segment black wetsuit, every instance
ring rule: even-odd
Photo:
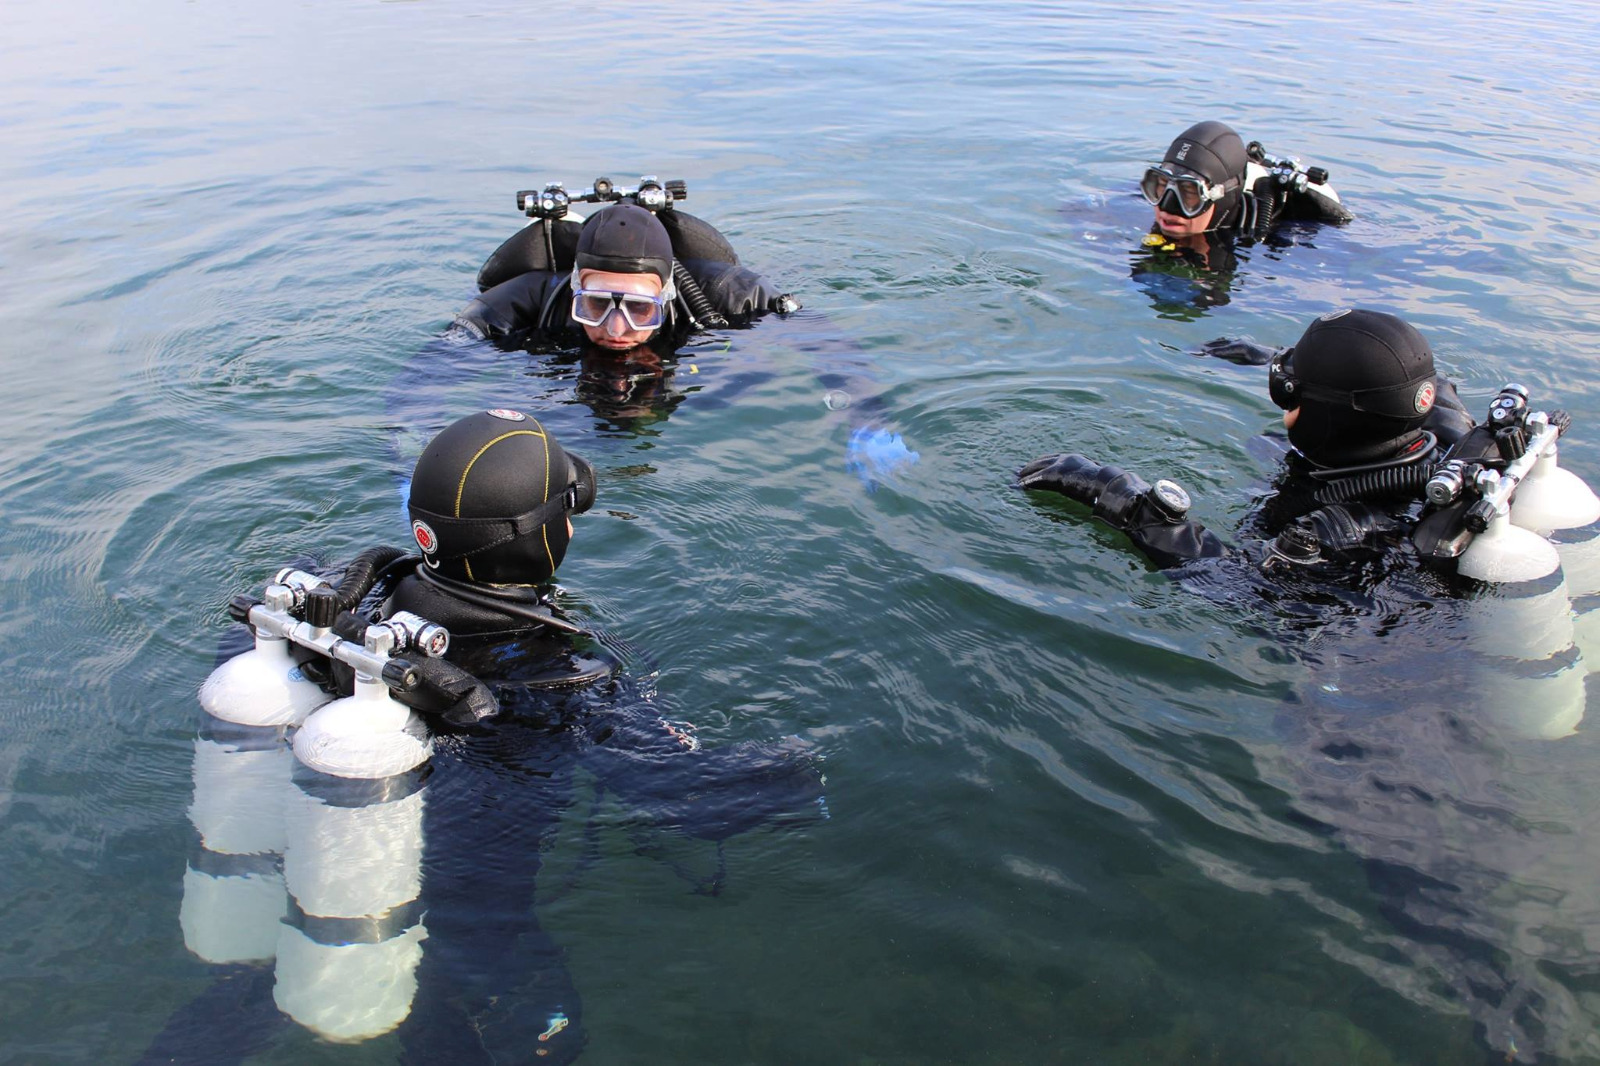
[[[571,272],[580,224],[565,220],[552,223],[536,221],[503,244],[485,263],[478,277],[480,295],[456,316],[455,325],[484,340],[537,334],[547,341],[578,343],[584,339],[581,325],[571,319]],[[743,267],[725,239],[707,223],[681,211],[665,211],[658,216],[672,238],[677,263],[691,280],[674,271],[680,292],[668,309],[668,319],[658,332],[674,347],[698,324],[705,328],[706,309],[722,317],[724,324],[741,325],[777,308],[782,295],[759,275]],[[550,225],[551,246],[544,244],[544,226]],[[690,280],[704,298],[702,303],[690,289]]]
[[[413,572],[370,593],[357,613],[341,618],[340,629],[409,609],[452,630],[448,662],[473,675],[494,697],[500,713],[469,724],[451,726],[445,717],[468,688],[428,683],[405,699],[422,712],[436,738],[432,760],[406,777],[424,786],[421,900],[406,910],[421,914],[426,928],[412,1009],[397,1030],[404,1063],[572,1062],[586,1043],[581,1000],[567,969],[564,951],[541,926],[534,906],[536,886],[543,901],[580,887],[588,853],[565,886],[537,885],[542,855],[581,789],[592,789],[595,810],[603,801],[621,806],[641,851],[660,834],[716,843],[696,870],[673,865],[700,893],[716,894],[722,885],[722,842],[734,834],[777,821],[811,821],[823,816],[821,775],[816,760],[796,738],[701,748],[687,725],[663,718],[651,686],[625,673],[616,657],[591,638],[575,638],[507,612],[463,601]],[[272,966],[213,966],[214,984],[174,1015],[140,1061],[150,1063],[229,1063],[257,1055],[280,1038],[289,1019],[274,1007]],[[374,784],[325,778],[299,766],[295,775],[305,789]],[[531,594],[516,602],[539,605]]]
[[[417,1006],[399,1031],[408,1062],[515,1061],[532,1046],[548,1051],[540,1062],[568,1062],[584,1043],[581,1007],[560,950],[540,927],[533,904],[540,853],[574,795],[574,773],[580,768],[595,780],[596,800],[607,794],[630,810],[630,824],[718,843],[717,862],[703,873],[696,890],[714,893],[720,888],[720,843],[729,836],[777,819],[814,818],[821,812],[821,778],[814,759],[794,740],[701,748],[684,724],[667,721],[655,704],[653,690],[622,672],[615,658],[600,645],[451,597],[446,590],[414,573],[401,579],[380,613],[407,610],[440,622],[453,633],[449,660],[488,683],[501,708],[496,717],[441,737],[425,815],[424,892],[429,936],[418,972]],[[537,1042],[558,1015],[568,1020],[562,1031]]]

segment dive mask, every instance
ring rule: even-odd
[[[573,293],[571,316],[578,323],[600,328],[611,313],[619,313],[630,329],[635,331],[658,328],[665,322],[666,297],[599,289],[576,288]]]
[[[1193,219],[1223,197],[1225,192],[1223,187],[1212,183],[1197,175],[1188,173],[1177,174],[1161,165],[1151,165],[1145,172],[1141,182],[1141,193],[1150,204],[1170,213]]]

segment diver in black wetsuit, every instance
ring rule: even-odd
[[[831,410],[849,408],[848,466],[870,490],[919,458],[889,426],[886,409],[871,378],[872,362],[857,344],[827,328],[825,319],[800,314],[800,303],[742,265],[726,239],[711,225],[673,206],[654,211],[626,202],[604,207],[581,224],[566,217],[540,217],[502,244],[485,262],[477,278],[481,292],[392,384],[387,405],[396,426],[413,433],[431,429],[440,375],[467,373],[509,348],[526,348],[544,357],[537,375],[574,378],[576,398],[613,426],[631,432],[667,417],[687,393],[673,385],[678,350],[699,330],[744,325],[772,312],[791,319],[789,334],[817,372]],[[702,402],[724,403],[770,376],[771,370],[731,360],[720,366],[717,387]],[[527,406],[526,390],[506,403]],[[397,440],[398,451],[409,461],[405,445]],[[707,390],[702,377],[693,391]]]
[[[1187,238],[1209,233],[1261,239],[1269,235],[1277,224],[1290,219],[1342,223],[1353,219],[1319,168],[1300,170],[1292,161],[1271,159],[1257,141],[1247,147],[1235,131],[1219,121],[1201,121],[1174,139],[1160,163],[1149,165],[1141,180],[1141,192],[1155,210],[1154,231],[1171,239]]]
[[[1163,309],[1190,317],[1206,308],[1228,303],[1237,259],[1235,244],[1269,240],[1283,221],[1316,221],[1341,224],[1352,218],[1320,168],[1300,168],[1293,160],[1270,158],[1258,141],[1247,146],[1235,131],[1219,121],[1203,121],[1188,128],[1173,141],[1161,161],[1146,168],[1139,187],[1154,210],[1153,224],[1135,257],[1133,276],[1143,282]]]
[[[1312,323],[1292,349],[1270,352],[1270,390],[1288,428],[1287,469],[1242,524],[1236,548],[1187,516],[1188,496],[1171,481],[1149,485],[1132,473],[1073,454],[1044,456],[1019,471],[1022,488],[1055,491],[1088,506],[1187,591],[1246,613],[1262,660],[1283,666],[1275,741],[1258,756],[1290,798],[1283,841],[1309,828],[1349,854],[1386,926],[1367,946],[1390,961],[1357,970],[1404,996],[1416,998],[1419,974],[1428,974],[1424,1003],[1445,1002],[1468,1015],[1492,1062],[1540,1062],[1592,1033],[1592,1019],[1572,1006],[1570,940],[1544,932],[1579,927],[1583,916],[1560,916],[1571,889],[1528,871],[1562,865],[1570,829],[1564,823],[1542,839],[1526,828],[1539,822],[1521,773],[1558,775],[1562,760],[1529,756],[1528,742],[1557,742],[1577,731],[1585,713],[1593,642],[1580,613],[1593,601],[1599,500],[1577,485],[1558,519],[1536,477],[1520,481],[1508,515],[1492,520],[1458,555],[1445,551],[1487,495],[1468,507],[1446,484],[1457,461],[1463,482],[1510,470],[1537,451],[1532,445],[1501,467],[1526,435],[1547,441],[1566,421],[1559,413],[1517,420],[1526,392],[1509,385],[1438,466],[1436,375],[1428,342],[1398,317],[1365,310],[1331,312]],[[1546,571],[1536,561],[1530,540],[1560,562]],[[1501,546],[1472,559],[1470,553],[1501,536]],[[1517,521],[1516,538],[1492,522]]]
[[[1421,482],[1408,479],[1407,472],[1428,470],[1473,424],[1449,386],[1450,408],[1438,404],[1441,388],[1428,342],[1413,328],[1393,315],[1367,310],[1341,310],[1317,318],[1293,348],[1273,351],[1270,392],[1284,414],[1291,449],[1284,474],[1241,530],[1248,538],[1274,541],[1246,546],[1244,556],[1267,567],[1288,562],[1313,563],[1401,543],[1415,522]],[[1152,487],[1136,475],[1074,454],[1037,458],[1018,473],[1021,488],[1050,489],[1093,507],[1096,515],[1127,534],[1147,557],[1163,569],[1229,553],[1220,539],[1187,516],[1189,500],[1181,488],[1165,480]],[[1353,497],[1337,488],[1341,481],[1384,471],[1379,484]]]
[[[630,677],[603,644],[560,617],[548,585],[569,548],[572,515],[588,510],[596,495],[595,472],[526,414],[498,409],[456,421],[428,444],[414,471],[408,510],[421,559],[392,548],[363,552],[333,587],[357,608],[339,615],[333,631],[356,645],[372,622],[401,623],[407,611],[450,629],[446,658],[415,658],[421,681],[395,697],[421,714],[435,741],[431,760],[406,774],[370,781],[333,778],[298,764],[294,778],[306,815],[334,828],[297,838],[279,862],[315,872],[314,888],[341,877],[357,882],[403,853],[420,854],[420,897],[359,921],[326,917],[311,898],[297,895],[289,908],[295,929],[271,967],[213,966],[214,985],[174,1015],[141,1062],[240,1062],[282,1037],[287,1018],[334,1040],[368,1039],[396,1027],[405,1063],[571,1063],[586,1043],[582,1007],[560,948],[541,927],[533,904],[541,858],[581,786],[623,808],[641,846],[673,836],[716,844],[715,863],[691,873],[697,893],[721,890],[723,841],[753,826],[822,817],[822,779],[815,758],[797,738],[702,748],[689,725],[664,718],[650,684]],[[338,998],[320,987],[333,956],[350,945],[372,951],[376,962],[354,971],[372,977],[379,1006],[365,1009],[360,989]],[[332,831],[371,807],[380,836],[414,816],[421,830],[406,848]],[[325,683],[348,694],[354,677],[342,663],[313,659],[304,668],[330,667]],[[260,743],[283,749],[282,730],[258,729]]]
[[[456,315],[451,329],[500,346],[525,348],[549,355],[552,374],[570,373],[575,362],[577,397],[610,422],[636,427],[666,417],[684,396],[672,386],[678,350],[696,330],[747,324],[769,312],[792,313],[801,305],[743,266],[727,240],[709,223],[671,206],[655,211],[627,202],[605,206],[585,221],[541,216],[502,244],[485,262],[477,278],[481,294]]]
[[[456,324],[483,339],[536,333],[549,340],[580,342],[618,353],[651,343],[674,349],[693,328],[746,323],[770,311],[791,312],[800,305],[740,264],[729,243],[712,226],[680,210],[653,211],[625,202],[605,207],[581,224],[569,220],[539,219],[510,239],[487,260],[478,277],[481,295],[456,316]],[[552,242],[543,243],[546,227]]]
[[[453,636],[449,660],[488,684],[500,708],[497,716],[467,727],[474,757],[444,766],[435,757],[424,890],[430,936],[419,971],[418,1007],[400,1035],[415,1062],[458,1061],[489,1034],[502,1055],[513,1049],[581,1047],[581,1018],[557,950],[540,931],[531,904],[541,842],[571,798],[573,768],[583,766],[646,823],[714,842],[777,817],[816,814],[822,783],[813,759],[794,741],[702,749],[687,725],[665,721],[653,706],[649,692],[621,674],[609,653],[588,639],[574,639],[555,615],[547,583],[563,560],[572,530],[570,515],[587,510],[596,493],[593,469],[550,437],[536,420],[508,410],[472,415],[448,427],[424,451],[413,476],[410,511],[422,561],[395,584],[373,617],[408,610],[446,626]],[[420,709],[447,712],[466,722],[456,691],[419,696]],[[520,984],[527,999],[520,1009],[501,1010]],[[480,848],[500,861],[469,869]],[[715,893],[721,874],[712,874],[700,888]],[[538,1044],[558,1017],[566,1024]]]

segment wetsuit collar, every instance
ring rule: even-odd
[[[1383,442],[1365,449],[1352,450],[1347,457],[1352,462],[1336,467],[1324,466],[1316,463],[1296,448],[1291,453],[1308,467],[1307,473],[1319,480],[1331,480],[1379,469],[1409,465],[1424,460],[1438,450],[1438,438],[1429,430],[1414,430],[1397,439]]]

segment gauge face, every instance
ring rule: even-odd
[[[1159,502],[1166,510],[1175,515],[1181,515],[1187,512],[1191,503],[1189,495],[1179,484],[1167,479],[1160,479],[1155,484],[1153,490]]]

